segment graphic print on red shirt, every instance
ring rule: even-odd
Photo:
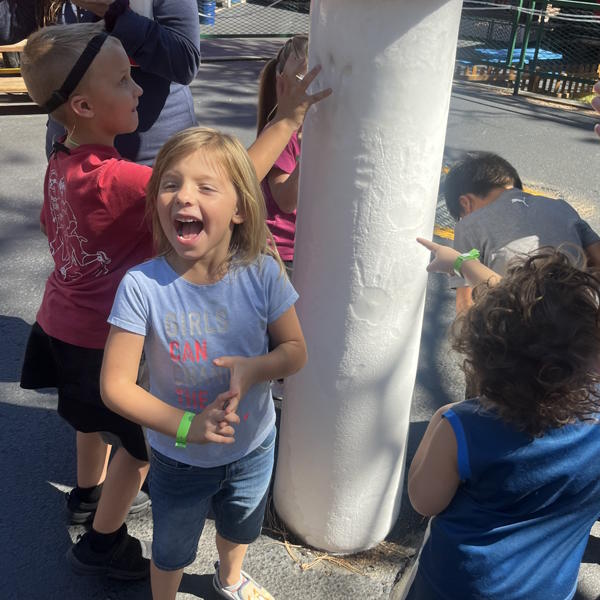
[[[60,151],[51,156],[47,169],[44,191],[44,202],[40,219],[48,237],[49,248],[54,262],[54,269],[47,281],[43,300],[36,319],[46,334],[79,347],[102,349],[110,328],[106,321],[119,283],[128,269],[153,256],[152,236],[145,215],[145,190],[151,174],[151,168],[122,159],[113,147],[97,145],[83,145],[68,152]]]

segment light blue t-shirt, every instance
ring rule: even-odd
[[[120,285],[108,320],[110,324],[145,337],[144,350],[148,367],[151,393],[165,402],[176,407],[199,413],[221,393],[229,389],[229,370],[213,365],[213,359],[223,356],[259,356],[269,352],[268,326],[291,308],[299,296],[273,257],[263,256],[247,267],[232,267],[223,279],[211,285],[199,285],[189,282],[178,275],[162,256],[137,266],[127,272]],[[212,467],[231,463],[247,455],[259,446],[274,426],[275,414],[268,381],[250,387],[237,409],[242,422],[236,427],[235,444],[188,444],[186,448],[175,448],[174,438],[149,429],[147,433],[150,446],[170,458],[195,466]]]

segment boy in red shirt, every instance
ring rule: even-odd
[[[131,78],[129,60],[120,42],[101,29],[104,24],[80,24],[40,29],[30,37],[23,56],[22,71],[30,96],[64,126],[68,133],[55,147],[50,158],[45,180],[41,227],[47,235],[55,267],[47,282],[44,297],[29,338],[21,378],[22,388],[58,387],[58,412],[77,431],[77,465],[78,485],[69,497],[69,506],[75,514],[93,515],[92,527],[66,555],[76,574],[105,574],[114,578],[139,579],[149,574],[149,545],[128,535],[124,520],[148,471],[147,453],[142,428],[105,408],[99,393],[99,376],[108,328],[106,321],[118,285],[126,270],[153,255],[150,227],[145,221],[145,189],[152,169],[121,159],[114,147],[115,135],[135,131],[138,125],[137,106],[142,90]],[[302,121],[309,105],[329,95],[330,89],[309,97],[305,91],[319,71],[315,68],[303,82],[292,83],[279,107],[277,122],[248,149],[260,179],[264,177]],[[109,448],[100,432],[117,437],[121,445],[108,465]],[[127,10],[126,2],[116,2],[123,10]]]

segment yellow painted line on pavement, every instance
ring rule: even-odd
[[[445,239],[454,240],[454,233],[453,228],[436,225],[434,227],[434,235]]]
[[[529,188],[526,186],[524,186],[523,189],[524,192],[531,195],[535,195],[542,196],[547,194],[542,192],[541,191],[530,188]],[[547,196],[550,197],[552,196]]]

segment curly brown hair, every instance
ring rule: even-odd
[[[493,287],[483,283],[474,289],[474,306],[455,321],[452,329],[453,347],[464,355],[463,369],[468,378],[472,377],[484,405],[489,402],[502,419],[533,436],[540,436],[548,429],[591,418],[600,409],[600,392],[597,388],[600,378],[600,278],[598,273],[576,268],[567,254],[551,248],[542,248],[533,254],[510,263],[504,278]]]

